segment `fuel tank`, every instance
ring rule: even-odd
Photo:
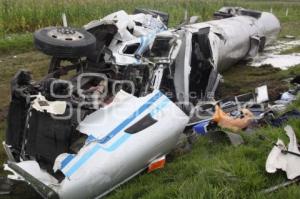
[[[191,26],[197,27],[206,26],[210,27],[210,42],[214,56],[214,62],[220,72],[224,71],[229,67],[241,60],[254,57],[258,52],[263,50],[266,45],[268,45],[274,41],[280,31],[280,25],[279,20],[271,13],[248,10],[240,8],[224,7],[214,14],[219,19],[192,25]]]

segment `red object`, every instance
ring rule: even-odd
[[[155,170],[159,169],[164,168],[165,162],[166,162],[165,160],[165,156],[162,157],[158,159],[157,159],[151,163],[148,167],[148,171],[147,172],[149,173]]]

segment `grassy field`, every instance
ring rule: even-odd
[[[260,1],[224,0],[200,1],[192,0],[187,3],[183,0],[116,0],[112,1],[104,0],[16,0],[0,0],[0,70],[0,141],[4,140],[5,124],[3,120],[5,116],[5,111],[9,102],[9,81],[16,71],[22,68],[26,68],[32,71],[35,79],[39,79],[46,73],[49,57],[33,50],[31,31],[44,26],[61,24],[61,13],[65,12],[68,17],[69,23],[75,26],[81,26],[91,20],[120,9],[131,11],[136,7],[144,7],[162,10],[170,13],[170,25],[173,26],[179,23],[183,17],[184,10],[186,5],[190,15],[199,15],[203,21],[211,18],[212,13],[224,5],[232,5],[268,11],[272,9],[274,14],[279,17],[282,25],[281,36],[289,34],[300,37],[300,1]],[[236,147],[219,143],[212,143],[207,138],[202,137],[194,144],[191,152],[183,155],[173,154],[171,160],[163,170],[159,170],[149,174],[142,174],[122,186],[107,196],[111,199],[138,198],[152,199],[165,198],[184,198],[188,199],[209,198],[282,198],[289,199],[300,198],[300,192],[299,185],[293,185],[270,194],[261,194],[261,190],[285,181],[287,177],[283,171],[275,174],[267,174],[264,167],[267,156],[273,145],[267,140],[262,140],[256,135],[262,134],[275,141],[280,137],[285,139],[283,128],[266,127],[258,130],[255,135],[243,134],[246,144]],[[288,85],[282,82],[283,79],[300,74],[300,65],[286,71],[282,71],[269,67],[255,68],[247,67],[243,64],[239,64],[224,73],[224,82],[221,86],[220,91],[221,96],[244,93],[252,90],[257,86],[266,83],[272,96],[287,89]],[[35,198],[39,197],[31,188],[24,186],[19,186],[13,195],[5,198]],[[300,139],[300,121],[290,121],[296,132],[298,138]],[[0,165],[7,159],[1,146],[0,151]],[[299,47],[296,48],[284,53],[299,52]],[[300,109],[300,99],[293,106]],[[1,169],[0,175],[5,175]],[[288,16],[285,15],[288,7]]]
[[[199,15],[201,20],[206,20],[211,18],[212,13],[222,6],[230,5],[233,6],[241,6],[268,11],[272,10],[275,14],[281,18],[281,21],[287,21],[299,15],[298,9],[300,5],[294,1],[290,2],[282,1],[272,1],[272,5],[269,1],[256,1],[234,0],[161,0],[116,0],[112,1],[104,0],[0,0],[1,4],[1,13],[2,19],[0,22],[3,34],[10,33],[16,33],[34,30],[45,26],[61,24],[61,13],[67,13],[69,23],[75,26],[81,26],[91,20],[102,17],[121,8],[130,13],[137,7],[144,7],[161,10],[169,13],[171,17],[170,24],[172,26],[179,23],[183,19],[185,7],[187,9],[190,15]],[[286,16],[286,8],[290,9],[289,10],[288,16]]]
[[[289,33],[295,35],[298,31],[295,27],[300,26],[299,18],[300,18],[300,1],[271,1],[223,0],[135,0],[115,0],[111,1],[105,0],[0,0],[0,53],[11,54],[25,51],[32,48],[32,36],[31,32],[45,26],[49,26],[62,25],[61,14],[66,13],[68,19],[69,25],[79,27],[92,20],[100,18],[114,11],[123,9],[130,13],[137,7],[143,7],[161,10],[170,13],[170,27],[174,26],[183,20],[185,8],[187,9],[190,16],[195,15],[199,16],[201,21],[211,19],[213,11],[214,12],[223,6],[240,6],[252,9],[256,9],[264,11],[272,11],[280,20],[283,26],[282,35]]]

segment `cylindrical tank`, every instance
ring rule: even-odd
[[[228,18],[206,22],[206,23],[210,25],[213,36],[210,36],[211,40],[219,40],[214,42],[218,44],[214,49],[213,53],[217,53],[217,60],[215,60],[219,71],[223,71],[224,70],[246,57],[251,48],[256,46],[252,46],[251,41],[251,37],[256,37],[260,40],[259,45],[262,47],[269,44],[276,39],[277,36],[280,31],[280,24],[277,18],[273,14],[265,12],[263,12],[258,16],[240,15]]]
[[[266,12],[262,12],[261,16],[257,21],[257,25],[258,23],[259,30],[262,30],[262,34],[265,38],[265,44],[268,45],[274,41],[275,41],[277,36],[279,33],[281,29],[279,20],[271,13]]]

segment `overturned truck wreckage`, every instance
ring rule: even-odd
[[[268,44],[275,39],[280,29],[279,23],[276,17],[269,13],[236,8],[226,7],[215,13],[216,20],[199,23],[187,21],[176,28],[167,28],[168,14],[152,10],[138,9],[131,16],[123,11],[113,13],[99,20],[92,21],[80,29],[68,27],[49,27],[38,30],[33,34],[36,48],[52,57],[47,75],[41,80],[34,82],[29,71],[23,70],[17,73],[11,83],[11,100],[7,122],[6,140],[3,144],[9,160],[4,169],[12,172],[10,179],[28,182],[39,194],[46,198],[97,198],[103,196],[122,183],[127,181],[170,152],[176,145],[181,134],[189,121],[189,117],[193,112],[193,107],[202,101],[212,100],[221,77],[220,72],[240,60],[253,57]]]

